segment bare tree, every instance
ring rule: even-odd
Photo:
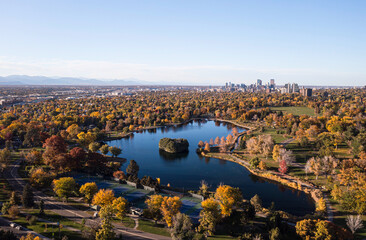
[[[363,224],[362,219],[360,215],[355,216],[353,215],[348,215],[346,219],[346,221],[347,225],[353,234],[359,229],[363,228]]]
[[[288,166],[292,165],[295,160],[295,156],[294,158],[292,151],[291,150],[287,150],[283,148],[279,150],[279,154],[278,161],[280,162],[284,160]]]
[[[219,145],[220,143],[220,138],[217,136],[215,139],[214,143],[215,145]]]

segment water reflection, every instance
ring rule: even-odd
[[[186,159],[189,153],[187,150],[187,152],[175,153],[170,153],[165,151],[161,149],[159,149],[159,154],[162,158],[163,159],[170,162],[173,161],[180,161]]]

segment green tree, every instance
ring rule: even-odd
[[[11,196],[9,200],[9,201],[11,204],[12,205],[19,205],[19,203],[20,201],[18,196],[16,192],[14,190],[11,194]]]
[[[113,231],[112,219],[115,212],[115,211],[112,205],[107,205],[103,207],[102,207],[100,211],[100,216],[102,220],[102,223],[101,228],[96,234],[96,240],[110,240],[115,238],[115,234]]]
[[[100,148],[100,143],[96,142],[91,142],[93,143],[90,143],[88,147],[89,149],[89,151],[93,152],[97,152]]]
[[[24,208],[29,208],[34,206],[34,197],[33,192],[30,185],[28,184],[27,183],[23,189],[22,198],[22,204]]]
[[[135,160],[131,160],[129,164],[126,169],[126,174],[127,172],[128,176],[132,176],[133,178],[137,178],[139,170],[139,167]]]
[[[67,201],[70,196],[74,195],[77,190],[77,185],[74,178],[70,177],[64,177],[57,180],[55,179],[53,182],[54,186],[53,189],[57,196],[61,198],[65,198],[66,200]]]
[[[112,146],[113,147],[109,147],[109,149],[108,149],[110,153],[111,153],[113,157],[116,157],[121,154],[122,150],[120,148]]]
[[[250,199],[250,203],[255,207],[255,209],[257,212],[262,210],[262,201],[258,195],[257,194]]]
[[[109,146],[106,144],[104,145],[102,145],[99,150],[100,150],[101,153],[105,155],[108,154],[109,150]]]
[[[171,236],[173,240],[192,240],[194,235],[194,233],[192,230],[192,224],[189,216],[186,215],[181,213],[179,213],[173,217],[173,226],[171,230]]]

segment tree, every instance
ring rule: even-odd
[[[280,157],[280,152],[281,146],[279,145],[275,145],[273,149],[273,151],[272,156],[275,161],[278,161],[279,155]]]
[[[339,227],[333,223],[325,220],[319,220],[305,219],[296,223],[296,232],[302,239],[307,240],[337,240],[352,239],[352,234],[347,231],[343,228]]]
[[[40,133],[40,129],[37,127],[28,127],[28,128],[24,137],[23,145],[27,146],[28,147],[33,147],[41,145]]]
[[[204,145],[205,145],[203,141],[201,141],[203,140],[199,141],[198,146],[200,148],[204,147]]]
[[[102,207],[100,211],[100,216],[102,219],[102,223],[101,228],[96,234],[96,240],[107,240],[114,239],[115,235],[114,231],[113,233],[113,228],[112,221],[113,215],[115,211],[112,205],[109,204]]]
[[[34,206],[34,197],[33,192],[30,185],[28,184],[27,183],[23,189],[22,198],[22,204],[24,208],[29,208]]]
[[[192,240],[194,235],[194,233],[192,230],[192,225],[190,217],[184,214],[180,213],[177,213],[173,218],[173,226],[171,230],[171,236],[173,240]]]
[[[77,138],[77,135],[81,132],[81,128],[76,124],[73,124],[69,126],[66,130],[70,138],[73,139]]]
[[[44,211],[44,200],[42,199],[39,203],[39,216],[44,216],[45,212]]]
[[[206,237],[214,234],[217,222],[220,220],[220,213],[219,204],[216,200],[212,198],[209,198],[201,202],[202,209],[200,213],[200,217],[199,221],[200,225],[198,227],[198,231],[204,234]]]
[[[97,205],[103,208],[105,206],[110,205],[112,204],[114,199],[115,199],[115,196],[113,191],[109,189],[101,189],[94,195],[92,203],[93,205]]]
[[[156,194],[155,195],[151,195],[150,198],[145,201],[145,203],[147,206],[148,212],[151,217],[155,220],[155,224],[159,219],[163,218],[162,217],[160,209],[164,199],[163,196]]]
[[[210,147],[209,143],[206,143],[205,146],[204,151],[206,152],[210,152]]]
[[[45,140],[45,144],[44,142],[45,151],[43,154],[43,158],[46,164],[53,168],[57,170],[62,170],[60,169],[65,168],[68,166],[64,166],[67,161],[66,157],[67,146],[63,138],[59,136],[55,135]]]
[[[58,197],[63,198],[67,199],[65,200],[67,201],[70,196],[74,195],[77,190],[77,185],[74,178],[70,177],[64,177],[57,180],[55,179],[53,182],[54,187],[53,188],[54,192],[56,193]]]
[[[0,151],[0,162],[2,169],[5,169],[9,163],[11,159],[11,153],[9,149],[5,148],[1,150]]]
[[[280,162],[278,171],[282,173],[282,174],[286,174],[288,170],[287,163],[285,160],[284,160],[280,161]]]
[[[179,211],[180,207],[181,207],[182,203],[179,197],[175,196],[173,197],[164,197],[164,198],[161,205],[161,211],[164,219],[168,227],[171,227],[173,222],[172,219]]]
[[[284,149],[285,148],[283,148],[279,150],[279,155],[278,160],[279,162],[284,161],[285,161],[288,166],[292,164],[295,160],[295,156],[294,158],[292,151]]]
[[[263,170],[267,170],[267,166],[265,162],[261,161],[260,160],[258,167],[259,169]]]
[[[16,192],[14,191],[12,191],[11,196],[9,200],[10,204],[13,205],[19,205],[19,198]]]
[[[318,176],[324,174],[327,176],[330,174],[335,172],[335,170],[339,163],[339,160],[331,156],[326,156],[321,158],[318,157],[314,158],[314,157],[308,160],[307,163],[310,172],[313,172],[315,176],[316,174],[316,179],[318,179]]]
[[[215,198],[219,203],[221,209],[221,213],[224,217],[229,216],[231,215],[233,208],[234,207],[238,205],[242,200],[242,195],[239,189],[238,188],[234,188],[230,186],[226,185],[220,185],[216,190],[215,194]]]
[[[9,230],[5,231],[4,230],[0,230],[0,239],[5,240],[15,240],[19,238],[13,233],[13,232]]]
[[[125,180],[126,178],[126,176],[124,172],[122,171],[116,171],[113,173],[113,177],[118,179],[121,180]]]
[[[86,147],[87,146],[91,143],[95,141],[97,139],[96,134],[89,131],[86,133],[84,132],[80,132],[77,136],[78,140],[80,144]]]
[[[10,217],[14,219],[17,218],[20,212],[18,206],[14,205],[12,205],[8,210],[8,215],[9,213]]]
[[[209,186],[207,182],[203,180],[201,181],[201,185],[199,189],[199,194],[200,194],[205,197],[206,196],[208,195]]]
[[[340,200],[341,196],[342,196],[342,192],[339,186],[340,185],[334,184],[333,189],[332,188],[331,194],[332,198],[336,201]]]
[[[19,239],[22,240],[42,240],[37,236],[32,235],[34,234],[29,233],[25,236],[23,236]]]
[[[31,171],[30,176],[30,181],[33,186],[37,187],[41,187],[41,188],[50,186],[54,177],[55,176],[45,171],[43,168],[39,167]]]
[[[317,220],[308,219],[304,219],[306,220],[298,221],[296,224],[295,229],[296,227],[296,232],[301,238],[305,240],[310,239],[315,239],[316,225],[315,227],[316,221]],[[309,238],[312,237],[314,238]]]
[[[42,163],[42,153],[39,151],[35,150],[31,150],[25,157],[25,158],[30,164],[35,165],[41,165]]]
[[[269,231],[269,239],[272,240],[279,240],[280,238],[280,231],[278,227],[274,228]]]
[[[100,143],[96,142],[91,142],[93,143],[90,143],[88,147],[90,149],[88,150],[92,152],[96,152],[98,151],[100,147]]]
[[[353,215],[348,215],[346,219],[347,226],[348,226],[352,233],[353,234],[359,229],[363,228],[363,224],[362,219],[360,215],[355,216]]]
[[[109,152],[113,155],[111,156],[116,157],[121,154],[122,150],[120,148],[112,146],[113,147],[109,147]]]
[[[119,198],[114,199],[112,203],[113,208],[115,212],[116,217],[120,219],[121,220],[126,216],[128,208],[128,203],[126,199],[122,197],[117,197]]]
[[[324,199],[322,198],[320,198],[317,203],[316,210],[316,211],[321,212],[325,212],[326,210],[326,203]]]
[[[128,176],[133,176],[131,177],[137,178],[139,170],[139,167],[135,160],[130,160],[130,162],[126,169],[126,172]]]
[[[87,203],[90,205],[93,199],[94,195],[98,192],[98,188],[95,182],[88,182],[90,183],[86,183],[80,187],[79,192],[84,195],[84,197]]]
[[[260,161],[258,157],[253,157],[249,162],[249,163],[251,167],[256,169],[257,168],[258,168]]]
[[[255,207],[255,209],[257,212],[262,210],[262,201],[258,195],[257,194],[250,199],[250,203]]]
[[[105,155],[108,154],[109,150],[109,146],[106,144],[102,146],[101,145],[100,149],[99,149],[101,153]]]

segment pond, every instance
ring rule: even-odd
[[[134,159],[140,167],[139,177],[146,175],[161,179],[161,183],[165,185],[169,183],[171,187],[198,190],[201,180],[205,180],[210,185],[213,190],[221,183],[240,188],[243,194],[244,198],[249,199],[256,194],[260,196],[264,207],[269,207],[273,201],[277,209],[286,211],[292,214],[299,215],[304,215],[314,211],[314,204],[310,196],[300,191],[288,188],[276,183],[257,177],[252,174],[244,167],[235,163],[223,160],[212,158],[204,158],[196,153],[197,144],[200,140],[209,142],[211,138],[226,136],[232,132],[233,125],[227,123],[211,121],[200,120],[198,121],[192,121],[186,124],[178,126],[172,126],[148,130],[142,132],[136,133],[131,137],[107,142],[110,146],[116,146],[122,149],[122,153],[120,156],[128,160],[122,167],[123,172],[128,164],[129,160]],[[189,144],[189,152],[177,154],[169,154],[159,150],[158,144],[160,139],[164,137],[175,138],[184,138],[188,140]],[[239,132],[245,130],[237,127]]]

